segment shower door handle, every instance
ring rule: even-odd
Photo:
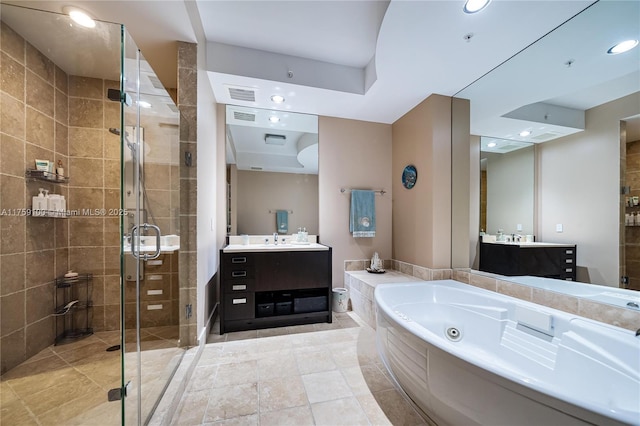
[[[161,250],[161,241],[160,236],[161,232],[158,226],[145,223],[141,225],[135,225],[132,230],[131,252],[134,258],[145,261],[158,258],[160,254]],[[139,250],[136,250],[136,242],[138,238],[138,232],[139,228],[143,228],[144,231],[151,229],[155,231],[156,237],[155,239],[156,243],[156,247],[154,253],[150,255],[149,253],[140,254]]]

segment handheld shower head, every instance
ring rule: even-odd
[[[128,147],[131,151],[135,151],[136,148],[135,145],[130,142],[128,138],[129,134],[129,133],[125,131],[124,135],[124,139]],[[115,135],[120,136],[121,134],[121,130],[117,128],[109,128],[109,132]]]

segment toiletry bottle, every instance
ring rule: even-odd
[[[47,206],[47,202],[45,198],[43,193],[44,189],[39,187],[39,194],[33,197],[32,202],[32,216],[43,216],[46,214]]]
[[[64,176],[64,169],[61,160],[58,160],[57,165],[56,171],[58,178],[58,179],[63,180]]]

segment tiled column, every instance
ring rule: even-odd
[[[178,87],[177,96],[180,113],[180,228],[181,248],[179,256],[179,273],[180,299],[178,312],[180,320],[180,341],[183,346],[194,346],[197,342],[197,328],[196,324],[197,310],[197,174],[197,51],[197,45],[192,43],[178,42]],[[186,312],[186,305],[191,305],[191,316],[187,319]],[[188,165],[186,159],[189,154],[192,161]]]

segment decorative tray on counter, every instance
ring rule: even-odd
[[[366,268],[367,272],[375,274],[382,274],[386,272],[386,270],[382,269],[376,269]]]

